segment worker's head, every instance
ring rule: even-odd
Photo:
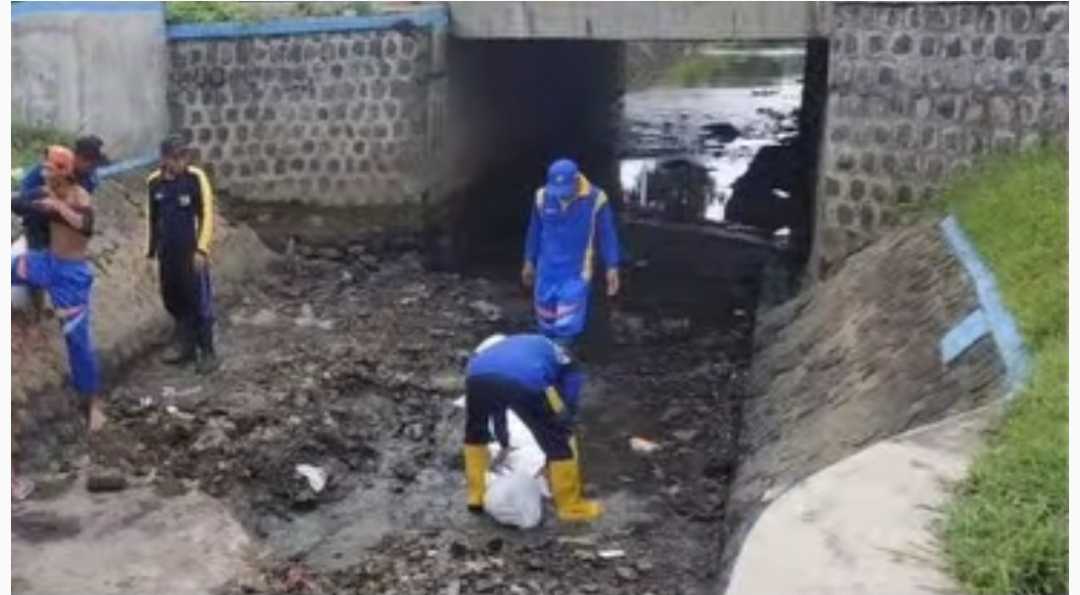
[[[483,341],[477,346],[474,352],[475,354],[479,354],[492,346],[500,342],[506,338],[506,336],[501,334],[494,334]]]
[[[48,147],[44,153],[42,165],[43,173],[46,183],[51,189],[61,189],[71,184],[75,174],[75,156],[71,150],[62,146],[54,145]]]
[[[546,192],[548,196],[561,200],[566,200],[576,195],[579,171],[577,165],[571,160],[563,158],[552,163],[549,168],[547,174]]]
[[[100,138],[94,135],[88,135],[76,139],[74,147],[75,163],[75,173],[79,176],[86,176],[91,174],[97,167],[107,164],[109,160],[102,150],[104,142]]]
[[[183,171],[188,165],[188,146],[183,136],[176,134],[168,136],[160,145],[161,168],[166,175],[173,176],[177,175]]]

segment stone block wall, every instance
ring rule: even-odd
[[[834,6],[830,39],[828,108],[818,185],[817,278],[827,277],[840,262],[898,223],[898,214],[904,207],[930,200],[951,173],[961,170],[991,151],[1010,151],[1068,132],[1068,11],[1066,3],[977,3],[873,4],[840,3]]]
[[[306,203],[329,207],[398,206],[418,204],[429,182],[424,163],[430,152],[428,119],[433,108],[428,86],[432,79],[432,41],[435,31],[403,23],[396,28],[295,32],[225,37],[178,36],[170,29],[168,97],[172,128],[190,137],[201,161],[224,193],[249,201]]]

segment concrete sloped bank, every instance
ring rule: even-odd
[[[960,593],[939,561],[937,540],[932,529],[950,495],[949,486],[961,481],[989,423],[1002,411],[1001,402],[994,402],[970,412],[954,415],[942,421],[884,440],[824,469],[788,490],[768,507],[751,530],[732,569],[727,594],[781,593],[802,594],[905,594],[923,592],[943,594]],[[780,551],[795,552],[799,555],[777,556]]]
[[[137,354],[162,341],[172,324],[160,301],[156,263],[146,258],[146,168],[108,177],[95,195],[97,233],[90,244],[95,275],[92,309],[93,335],[106,377],[106,386]],[[11,332],[13,429],[16,444],[33,439],[35,447],[23,449],[23,455],[45,457],[49,448],[40,448],[42,440],[63,440],[77,434],[80,422],[73,414],[73,397],[69,391],[53,390],[67,382],[68,368],[62,337],[54,320],[34,321],[21,313],[13,316]],[[220,297],[227,297],[233,287],[263,270],[272,259],[272,254],[247,227],[233,225],[219,216],[216,222],[213,255],[215,288]]]
[[[871,536],[899,536],[923,526],[926,519],[906,518],[888,524],[883,517],[896,515],[881,507],[881,515],[865,514],[879,508],[875,501],[899,481],[932,486],[961,476],[965,460],[956,451],[970,449],[990,412],[977,413],[971,421],[958,418],[912,435],[888,440],[907,431],[977,407],[1004,389],[1005,371],[989,335],[980,339],[948,364],[943,363],[939,344],[946,333],[979,306],[973,286],[933,222],[924,222],[891,233],[850,259],[834,278],[759,318],[749,393],[744,405],[740,450],[744,453],[731,488],[722,586],[740,594],[780,588],[787,592],[858,592],[871,584],[858,585],[858,576],[872,576],[875,566],[851,554],[849,548],[873,549]],[[847,591],[832,582],[814,582],[815,573],[803,573],[801,583],[772,583],[747,580],[745,568],[763,547],[784,558],[759,533],[778,523],[795,537],[800,530],[815,531],[813,539],[848,575]],[[786,549],[800,568],[814,561],[792,543]],[[911,503],[931,506],[940,501],[940,492],[914,496]],[[808,480],[811,475],[858,452],[864,451]],[[925,551],[894,552],[893,561]],[[776,520],[798,518],[795,527]],[[828,517],[839,521],[825,528]],[[880,482],[866,473],[877,472]]]

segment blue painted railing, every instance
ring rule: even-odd
[[[105,178],[132,170],[153,165],[159,161],[159,155],[155,152],[149,152],[144,155],[98,168],[97,172],[99,177]]]
[[[982,260],[974,246],[961,229],[954,216],[948,216],[940,225],[948,244],[969,275],[975,288],[980,308],[947,334],[941,341],[942,358],[947,363],[958,356],[986,333],[990,333],[1005,365],[1007,385],[1006,400],[1014,397],[1026,381],[1030,366],[1029,357],[1017,324],[1002,300],[992,271]]]

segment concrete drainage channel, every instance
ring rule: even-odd
[[[580,425],[587,490],[604,500],[608,514],[592,527],[561,525],[548,512],[540,529],[528,532],[505,529],[465,511],[460,456],[462,413],[451,404],[462,392],[461,368],[470,349],[488,333],[531,327],[529,300],[514,283],[424,271],[416,243],[400,238],[384,252],[369,251],[370,242],[315,246],[300,244],[223,308],[221,342],[226,365],[211,379],[159,364],[152,358],[138,362],[110,395],[112,426],[81,459],[77,444],[65,445],[48,466],[38,468],[39,492],[13,510],[13,571],[20,593],[57,593],[79,585],[88,593],[200,592],[565,593],[713,593],[716,587],[728,488],[735,468],[741,381],[747,369],[752,321],[744,315],[707,328],[677,314],[642,314],[616,305],[608,315],[613,343],[588,355],[590,378]],[[83,484],[90,463],[123,472],[130,485],[124,493],[87,494]],[[661,447],[648,455],[632,452],[629,442],[634,435],[653,440]],[[63,557],[95,563],[59,564]]]
[[[158,364],[152,357],[134,360],[109,394],[113,424],[84,454],[77,432],[58,431],[63,415],[34,423],[17,465],[39,482],[31,500],[13,504],[13,586],[20,593],[350,593],[717,593],[756,514],[788,485],[874,441],[979,404],[996,389],[1002,371],[990,340],[984,338],[942,367],[937,341],[975,307],[974,293],[933,225],[900,231],[851,260],[839,276],[754,321],[755,288],[770,267],[718,266],[753,287],[715,282],[728,293],[707,296],[713,311],[673,308],[655,279],[676,283],[656,265],[628,271],[626,300],[596,312],[600,338],[587,344],[589,383],[580,427],[587,490],[604,501],[609,512],[594,526],[566,526],[549,519],[536,531],[508,530],[464,511],[460,453],[462,418],[452,403],[462,393],[461,369],[470,349],[491,332],[530,328],[529,299],[508,275],[463,276],[425,271],[419,238],[400,233],[351,238],[334,243],[282,242],[286,255],[234,290],[221,309],[223,368],[211,379]],[[122,473],[130,486],[123,492],[90,495],[84,488],[89,469],[96,466]],[[636,453],[629,444],[636,436],[660,445],[652,454]],[[692,288],[665,287],[676,295],[702,295],[708,287],[695,282]],[[748,264],[756,253],[719,250],[727,259]],[[754,375],[749,377],[752,334],[756,335]],[[280,233],[271,217],[267,233]],[[64,400],[60,392],[40,402]]]

